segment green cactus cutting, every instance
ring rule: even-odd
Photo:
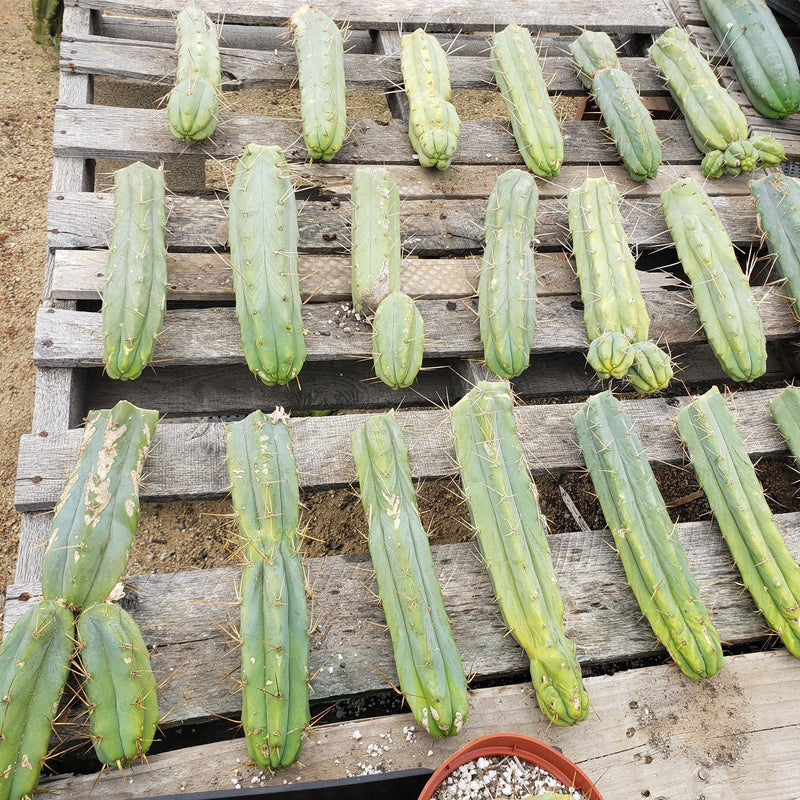
[[[298,374],[306,358],[301,311],[297,249],[299,235],[296,204],[287,163],[280,147],[249,144],[236,166],[236,176],[230,191],[229,216],[229,238],[237,316],[241,330],[241,342],[248,368],[266,385],[287,384]]]
[[[111,410],[93,411],[88,414],[77,462],[64,487],[56,506],[42,565],[42,591],[45,599],[63,602],[72,608],[81,609],[106,600],[125,572],[139,514],[139,487],[143,465],[158,421],[158,411],[141,409],[125,401],[120,401]]]
[[[800,318],[800,235],[800,180],[776,173],[750,183],[750,190],[754,199],[760,227],[765,235],[768,249],[774,258],[774,267],[779,277],[785,279],[785,286],[782,290],[791,300],[795,317]]]
[[[61,34],[62,29],[64,5],[63,0],[31,0],[33,22],[27,26],[32,33],[32,37],[39,45],[48,42],[57,45]]]
[[[494,374],[507,379],[519,375],[528,367],[536,322],[536,277],[532,242],[535,229],[535,218],[538,206],[538,192],[534,178],[522,170],[514,169],[501,174],[497,180],[488,201],[485,219],[485,248],[481,264],[478,289],[480,334],[487,366]]]
[[[86,609],[78,619],[76,627],[84,691],[89,707],[90,736],[99,761],[120,767],[146,754],[155,737],[159,717],[156,682],[152,671],[148,652],[137,623],[124,609],[113,603],[99,603]]]
[[[751,382],[766,371],[766,341],[756,302],[746,278],[739,265],[732,244],[723,224],[701,186],[691,178],[683,178],[663,192],[660,198],[664,215],[684,271],[691,282],[694,302],[709,343],[723,369],[733,380]]]
[[[401,429],[392,414],[375,415],[352,433],[352,446],[364,510],[369,523],[369,548],[377,579],[379,594],[391,636],[400,688],[417,721],[435,738],[458,734],[468,714],[466,680],[460,657],[450,629],[426,534],[420,520],[408,462],[408,453]]]
[[[787,443],[796,463],[800,465],[800,389],[790,385],[778,395],[769,401],[770,410],[780,430],[781,434]]]
[[[388,295],[379,305],[372,322],[373,333],[372,338],[373,361],[376,374],[388,387],[395,389],[406,388],[414,382],[422,363],[424,352],[424,325],[422,317],[414,301],[402,292],[396,291]]]
[[[401,68],[405,90],[409,103],[409,138],[422,166],[443,170],[448,167],[457,148],[460,131],[460,120],[454,106],[449,102],[451,92],[446,54],[437,39],[420,28],[409,34],[404,34],[401,39]]]
[[[674,375],[670,354],[651,341],[635,342],[631,346],[634,356],[634,360],[627,373],[626,377],[636,391],[642,393],[654,393],[666,389]]]
[[[563,137],[547,88],[535,46],[528,30],[513,23],[491,37],[491,66],[494,77],[503,98],[520,153],[527,167],[536,175],[543,178],[552,178],[559,174],[564,155]]]
[[[771,11],[762,0],[700,0],[700,8],[720,44],[722,53],[729,57],[741,85],[757,112],[768,118],[784,118],[800,109],[800,71],[792,49]]]
[[[32,798],[48,748],[52,726],[69,673],[69,665],[74,647],[74,620],[71,611],[52,601],[46,600],[24,612],[0,645],[0,800],[23,800]]]
[[[343,39],[340,31],[334,22],[321,10],[307,5],[297,10],[289,20],[289,26],[297,58],[300,94],[300,109],[303,126],[303,137],[311,160],[331,161],[341,148],[347,129]]]
[[[173,135],[191,145],[210,137],[216,129],[219,119],[219,104],[222,80],[217,30],[207,14],[199,8],[191,6],[181,10],[176,17],[178,60],[176,83],[169,96],[167,110],[170,129]]]
[[[678,432],[688,452],[695,472],[745,585],[769,627],[777,633],[791,654],[800,659],[800,569],[791,557],[767,502],[762,488],[730,411],[716,386],[679,411],[677,418]]]
[[[240,594],[240,613],[242,721],[250,757],[260,766],[275,769],[289,766],[299,758],[304,732],[310,721],[308,689],[309,629],[303,573],[297,546],[297,533],[299,522],[299,492],[296,465],[286,416],[279,407],[271,416],[257,410],[243,420],[227,427],[226,448],[233,500],[244,556]]]
[[[655,177],[662,158],[662,149],[654,124],[649,112],[643,104],[630,75],[621,69],[615,48],[609,36],[603,32],[584,31],[569,47],[581,80],[592,92],[608,128],[609,135],[614,142],[631,179],[639,181]]]
[[[110,244],[102,306],[103,358],[106,374],[113,379],[129,380],[137,378],[151,361],[156,340],[161,331],[166,303],[166,284],[167,278],[165,232],[166,218],[164,172],[137,162],[115,172],[114,185],[115,222]]]
[[[654,633],[684,673],[693,680],[712,676],[723,667],[722,647],[708,611],[701,601],[699,588],[691,573],[687,558],[678,538],[675,525],[670,518],[636,429],[620,403],[608,391],[590,397],[573,418],[579,443],[607,524],[611,531],[630,586]]]
[[[624,378],[635,361],[635,353],[631,342],[625,334],[617,331],[607,331],[591,341],[587,355],[587,361],[597,374],[603,380]]]
[[[361,312],[364,308],[373,313],[385,297],[400,289],[402,255],[401,244],[400,204],[399,191],[387,168],[356,168],[353,174],[351,222],[352,286],[352,298],[355,311]]]
[[[711,66],[683,29],[675,26],[662,34],[650,48],[650,56],[667,82],[667,87],[683,115],[690,133],[698,149],[707,154],[701,165],[703,173],[710,178],[717,178],[724,174],[734,175],[752,170],[760,166],[775,166],[784,158],[783,148],[770,136],[754,137],[747,146],[748,128],[746,118],[736,102],[720,84]]]
[[[571,725],[586,718],[590,708],[574,646],[566,634],[563,621],[564,611],[549,550],[544,519],[539,509],[536,488],[527,469],[515,425],[510,387],[506,382],[480,382],[452,408],[451,417],[460,476],[477,538],[505,624],[529,657],[533,684],[540,707],[549,720],[559,726]]]

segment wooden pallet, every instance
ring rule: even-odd
[[[450,478],[455,474],[450,433],[446,407],[483,375],[475,299],[485,202],[498,174],[521,162],[506,124],[465,120],[454,166],[442,174],[419,169],[407,139],[404,102],[396,93],[387,95],[392,121],[350,120],[351,134],[333,164],[308,165],[295,120],[228,114],[211,143],[187,150],[168,133],[165,111],[94,105],[94,77],[168,83],[174,69],[172,4],[166,0],[81,0],[65,9],[60,92],[54,131],[54,177],[48,212],[48,255],[44,298],[36,326],[37,387],[32,432],[21,440],[15,503],[24,516],[15,584],[6,591],[5,623],[10,625],[37,594],[51,510],[75,459],[84,413],[124,398],[162,412],[141,495],[145,502],[226,496],[222,417],[280,404],[290,409],[364,409],[360,415],[292,418],[301,485],[310,492],[354,481],[349,435],[372,409],[399,406],[415,478]],[[800,741],[800,671],[784,652],[757,653],[767,638],[750,600],[738,587],[732,565],[716,528],[705,520],[682,523],[680,534],[722,637],[736,652],[718,678],[692,685],[670,665],[634,669],[637,662],[667,663],[637,611],[606,531],[576,532],[550,537],[569,627],[586,670],[595,716],[574,730],[549,730],[531,698],[523,653],[505,633],[473,543],[435,546],[433,550],[464,668],[485,686],[472,692],[469,737],[504,728],[539,735],[567,752],[600,780],[606,799],[640,796],[722,798],[759,788],[754,796],[794,798],[790,763]],[[309,360],[293,387],[263,387],[244,366],[233,308],[226,240],[225,192],[200,190],[169,197],[169,281],[166,331],[156,351],[156,368],[133,382],[113,382],[102,376],[99,304],[112,219],[112,198],[95,190],[95,160],[197,163],[236,156],[250,140],[284,145],[300,192],[300,267]],[[654,336],[668,342],[688,383],[726,382],[703,337],[679,271],[657,269],[672,259],[657,196],[680,175],[699,176],[699,155],[681,118],[656,120],[669,165],[645,185],[631,183],[594,119],[566,122],[566,164],[559,178],[543,184],[537,225],[538,321],[531,368],[513,383],[522,398],[563,398],[560,403],[517,408],[518,427],[534,475],[582,468],[570,420],[577,407],[563,399],[599,389],[583,355],[586,343],[577,283],[567,254],[566,193],[589,175],[605,174],[621,184],[627,233],[635,246]],[[630,0],[613,4],[558,0],[528,8],[507,0],[481,10],[454,0],[433,15],[423,3],[368,0],[357,5],[330,2],[324,9],[350,25],[347,87],[387,92],[399,81],[397,25],[425,25],[449,47],[453,87],[485,90],[488,84],[487,35],[511,18],[538,31],[553,92],[584,95],[564,53],[577,21],[613,34],[643,94],[666,107],[665,93],[643,50],[649,38],[676,23],[665,0]],[[467,739],[434,742],[421,732],[406,740],[407,714],[366,721],[322,724],[310,733],[301,765],[270,779],[247,767],[242,739],[166,752],[124,774],[48,779],[50,798],[126,797],[228,788],[237,776],[242,785],[341,777],[371,762],[384,769],[437,764]],[[236,569],[127,577],[125,602],[141,626],[160,679],[165,733],[240,713],[239,699],[227,674],[235,673],[237,654],[223,630],[235,614]],[[426,368],[410,390],[393,393],[372,377],[368,326],[352,317],[337,327],[349,292],[349,191],[355,166],[386,163],[403,195],[404,289],[417,299],[426,325]],[[370,564],[363,555],[310,558],[305,567],[312,588],[314,700],[322,704],[375,696],[396,680],[388,635],[374,599]],[[294,56],[281,26],[297,3],[226,2],[221,43],[227,90],[288,87],[295,78]],[[759,308],[769,340],[769,377],[795,376],[798,328],[779,286],[757,285]],[[685,397],[629,400],[652,463],[680,464],[683,459],[672,425]],[[758,252],[757,225],[745,177],[708,183],[713,202],[742,254]],[[753,458],[786,453],[765,405],[775,390],[739,391],[731,401]],[[781,516],[791,552],[800,557],[800,514]],[[389,745],[381,759],[367,757],[367,744]]]

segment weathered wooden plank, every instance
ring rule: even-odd
[[[198,422],[166,422],[159,424],[154,447],[144,469],[147,479],[140,490],[143,500],[196,499],[225,495],[229,481],[224,464],[224,426],[220,423]],[[363,413],[338,416],[291,419],[301,486],[312,489],[348,484],[356,478],[350,454],[350,434],[369,417]],[[26,434],[21,440],[16,481],[15,505],[21,512],[52,509],[75,461],[82,431],[73,430],[44,438]],[[572,418],[580,406],[576,404],[518,406],[515,411],[519,433],[532,472],[557,472],[582,468],[583,460],[574,437]],[[411,472],[415,478],[447,477],[456,473],[452,437],[446,410],[397,412],[397,418],[409,443]],[[652,463],[681,463],[684,457],[674,430],[674,417],[689,398],[674,397],[626,400],[626,407],[638,428],[648,457]],[[736,392],[728,400],[752,458],[787,452],[766,404],[777,390]]]
[[[49,536],[49,531],[53,513],[23,513],[21,517],[17,559],[14,576],[14,583],[18,585],[26,585],[39,582],[41,578],[41,565],[44,552],[44,547]]]
[[[482,200],[407,200],[401,204],[403,251],[419,256],[436,257],[482,252],[486,202]],[[56,248],[107,247],[113,227],[113,195],[104,193],[50,194],[48,209],[49,244]],[[227,200],[184,196],[167,197],[167,246],[172,249],[208,249],[226,246],[228,234]],[[308,201],[298,204],[299,249],[312,253],[347,253],[350,234],[350,207],[347,202]],[[621,210],[631,246],[646,249],[672,243],[659,202],[654,198],[622,198]],[[711,199],[734,243],[740,245],[759,242],[755,210],[751,196],[718,196]],[[563,198],[545,198],[539,202],[536,221],[537,248],[562,251],[569,240],[567,207]]]
[[[402,73],[398,76],[395,72],[395,79],[384,90],[388,106],[393,118],[407,121],[409,114],[409,102],[405,91],[399,88],[402,83]],[[401,35],[399,30],[379,31],[373,31],[374,39],[374,53],[384,57],[391,57],[398,60],[401,50]],[[488,41],[484,44],[488,52]],[[455,72],[460,72],[460,69],[456,68]],[[490,80],[487,75],[486,81]]]
[[[177,158],[225,158],[239,155],[250,141],[267,141],[283,147],[289,161],[309,161],[301,139],[299,120],[242,115],[221,115],[221,122],[211,142],[188,148],[169,133],[165,110],[130,109],[89,105],[56,109],[54,147],[57,155],[82,157],[152,161]],[[349,120],[349,136],[337,156],[337,163],[372,164],[413,164],[417,160],[408,140],[406,124],[400,119],[385,123],[372,120]],[[515,141],[507,125],[499,121],[464,120],[454,164],[522,164]],[[571,165],[591,163],[619,164],[619,157],[615,147],[607,138],[596,121],[568,121],[563,124],[565,140],[565,163]],[[682,119],[654,121],[663,146],[664,160],[670,164],[699,163],[701,156],[690,137]]]
[[[646,3],[627,1],[599,5],[591,0],[553,0],[546,4],[521,5],[510,0],[497,0],[489,6],[477,5],[466,0],[450,0],[433,8],[422,0],[406,0],[399,4],[390,0],[363,0],[355,6],[346,0],[326,3],[326,12],[337,22],[354,29],[396,29],[400,24],[407,30],[422,26],[431,32],[489,30],[515,22],[535,30],[574,32],[576,20],[586,27],[626,32],[659,32],[674,24],[674,17],[663,0],[650,0]],[[295,0],[225,0],[204,0],[197,5],[213,16],[223,17],[229,23],[283,25],[297,8]],[[69,4],[98,9],[108,12],[148,17],[171,17],[183,6],[174,0],[69,0]]]

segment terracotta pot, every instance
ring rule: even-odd
[[[475,739],[456,752],[435,771],[419,796],[419,800],[429,800],[441,783],[459,767],[480,757],[515,756],[521,760],[539,767],[551,774],[566,786],[579,789],[591,800],[604,800],[593,783],[581,769],[560,752],[538,740],[522,735],[506,733],[498,733]]]

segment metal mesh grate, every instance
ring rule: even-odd
[[[781,165],[782,170],[787,176],[791,177],[800,178],[800,162],[790,161],[784,161]]]

